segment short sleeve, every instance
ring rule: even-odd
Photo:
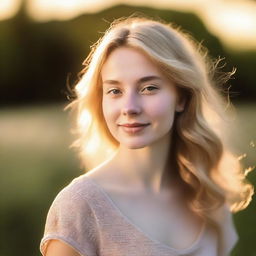
[[[73,248],[82,255],[87,256],[96,256],[97,244],[97,225],[96,218],[87,200],[81,195],[76,190],[74,186],[67,186],[57,195],[52,204],[48,212],[45,225],[44,234],[40,244],[40,250],[43,256],[45,255],[47,247],[48,242],[53,239],[60,240]]]

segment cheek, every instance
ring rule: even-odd
[[[152,103],[150,105],[148,108],[149,112],[149,114],[153,117],[154,117],[158,119],[163,119],[169,122],[172,118],[175,111],[175,99],[172,97],[167,97],[165,96],[150,102]]]

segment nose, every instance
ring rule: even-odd
[[[122,108],[122,114],[125,115],[137,115],[141,113],[141,106],[139,98],[135,95],[131,93],[129,96],[128,94],[124,97],[123,101],[124,100]]]

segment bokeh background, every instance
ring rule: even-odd
[[[256,83],[256,2],[247,0],[168,0],[148,1],[138,0],[134,1],[74,0],[0,0],[0,177],[0,256],[29,255],[40,255],[39,245],[43,232],[46,215],[52,201],[58,192],[74,178],[84,172],[79,163],[76,152],[68,147],[74,139],[70,131],[72,122],[68,113],[62,110],[69,102],[67,83],[73,85],[77,78],[77,74],[82,68],[82,63],[90,50],[90,46],[101,36],[112,20],[124,16],[128,16],[135,12],[139,12],[177,24],[208,48],[211,58],[224,58],[222,71],[229,72],[236,68],[236,74],[224,87],[230,94],[230,100],[236,108],[236,120],[232,131],[235,135],[232,140],[234,150],[240,157],[246,171],[255,166],[256,140]],[[234,215],[234,220],[240,239],[233,251],[231,256],[256,256],[256,202],[254,198],[247,209]],[[256,181],[255,171],[250,171],[247,177],[249,181],[255,185]]]

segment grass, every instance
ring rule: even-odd
[[[75,177],[82,173],[75,152],[68,147],[74,139],[70,134],[70,125],[67,112],[62,111],[65,105],[60,104],[40,106],[29,106],[20,108],[8,108],[0,110],[0,166],[1,170],[0,189],[1,195],[0,204],[1,208],[0,237],[0,255],[5,256],[24,255],[40,255],[38,248],[43,231],[44,222],[49,206],[57,192]],[[247,104],[237,105],[237,120],[232,131],[234,135],[231,140],[233,146],[241,154],[246,153],[247,157],[243,159],[245,167],[255,165],[255,147],[252,142],[256,143],[255,133],[256,119],[256,104]],[[249,207],[240,213],[235,214],[235,222],[240,236],[240,240],[231,256],[245,255],[250,256],[256,255],[256,246],[254,240],[256,236],[256,225],[255,214],[256,204],[254,199]],[[255,172],[248,174],[248,179],[256,185]]]

